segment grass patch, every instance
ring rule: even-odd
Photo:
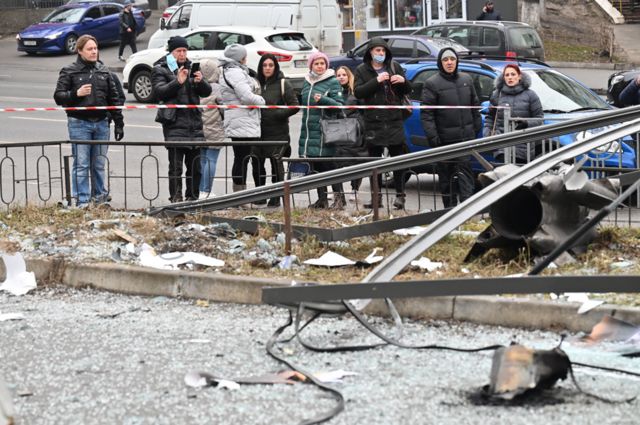
[[[601,56],[596,48],[592,45],[568,44],[570,43],[548,40],[544,40],[545,56],[545,61],[570,62],[589,62],[606,63],[620,61],[617,57],[610,58],[607,56]]]

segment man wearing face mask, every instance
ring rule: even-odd
[[[438,66],[439,72],[426,80],[424,84],[421,98],[423,105],[446,106],[479,106],[479,101],[470,75],[458,72],[458,57],[454,49],[446,48],[440,51],[438,58]],[[478,108],[460,109],[453,108],[449,109],[421,109],[421,121],[427,137],[428,146],[433,148],[474,139],[482,127],[480,112]],[[458,201],[463,202],[473,194],[474,188],[474,178],[471,167],[471,157],[462,157],[441,162],[436,165],[436,170],[439,177],[439,186],[445,207],[452,207],[457,205]]]
[[[390,50],[385,40],[381,38],[372,38],[369,42],[362,64],[358,66],[355,72],[355,82],[354,95],[366,105],[402,105],[404,96],[411,92],[411,84],[407,81],[403,68],[393,60]],[[406,153],[403,112],[399,109],[365,109],[364,114],[365,128],[364,139],[369,151],[369,157],[380,157],[386,147],[391,157]],[[396,209],[404,209],[405,203],[405,196],[404,187],[406,170],[394,171],[394,183],[396,196],[392,206]],[[365,208],[372,208],[373,200],[369,204],[365,204]],[[378,205],[382,204],[382,195],[378,200]],[[381,175],[377,183],[381,186]]]
[[[168,54],[157,61],[152,72],[152,83],[154,96],[161,102],[167,104],[200,104],[200,98],[209,96],[212,91],[211,86],[199,70],[190,75],[191,62],[187,59],[188,44],[185,38],[175,35],[168,40]],[[197,200],[199,196],[199,188],[201,175],[200,164],[200,148],[195,146],[176,143],[167,145],[169,160],[169,189],[171,202],[180,202],[184,200]],[[203,124],[201,110],[197,108],[190,109],[159,109],[155,120],[162,124],[164,137],[166,142],[194,141],[204,141]],[[182,177],[183,167],[186,167],[186,187],[183,199],[182,186]]]

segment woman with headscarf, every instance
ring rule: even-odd
[[[265,159],[270,159],[273,183],[284,180],[284,169],[281,159],[291,155],[291,145],[269,145],[266,141],[285,141],[290,142],[289,127],[289,117],[299,112],[299,108],[288,108],[286,109],[266,109],[262,110],[260,126],[261,130],[261,141],[252,146],[251,151],[252,157],[257,158],[259,169],[264,170]],[[266,105],[282,105],[295,106],[299,105],[296,94],[292,86],[281,71],[276,56],[268,52],[262,56],[259,62],[257,78],[261,88],[261,93]],[[276,207],[280,205],[280,198],[273,198],[268,201],[268,206]],[[258,184],[263,186],[266,182],[266,176],[261,175]]]
[[[544,114],[540,99],[534,91],[530,89],[532,79],[526,74],[522,73],[517,64],[507,64],[503,70],[502,74],[495,79],[495,89],[490,98],[491,107],[484,124],[483,134],[485,136],[504,133],[504,108],[510,108],[510,119],[514,120],[516,130],[542,125]],[[515,147],[516,162],[524,164],[535,157],[535,145],[532,143],[528,145],[519,145]],[[505,156],[502,150],[495,153],[496,159]]]
[[[329,68],[329,60],[326,54],[318,51],[311,54],[308,59],[309,72],[305,77],[301,95],[301,104],[305,106],[326,105],[340,106],[344,104],[344,100],[341,87],[335,76],[335,72]],[[335,157],[335,147],[324,145],[320,123],[323,114],[321,109],[305,109],[303,113],[299,143],[299,157],[303,158],[312,157]],[[332,185],[334,200],[331,208],[343,208],[346,203],[342,183]],[[323,172],[336,169],[336,163],[332,161],[310,162],[312,172]],[[309,207],[311,208],[325,208],[329,207],[326,187],[317,188],[318,200]]]

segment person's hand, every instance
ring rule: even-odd
[[[528,128],[528,122],[526,121],[519,121],[516,126],[515,129],[516,130],[522,130]]]
[[[84,97],[90,95],[92,90],[92,85],[90,84],[84,84],[78,89],[76,93],[78,97]]]
[[[400,75],[394,75],[390,77],[390,80],[391,84],[401,84],[405,82],[405,78]]]
[[[384,73],[380,73],[377,77],[377,81],[380,83],[381,83],[390,79],[389,73],[387,72],[382,72]]]
[[[181,85],[185,83],[185,82],[188,78],[189,70],[183,67],[180,67],[178,71],[177,78],[178,81]]]
[[[487,11],[486,5],[484,8],[483,6],[482,12],[484,13],[488,12]]]
[[[122,125],[116,125],[114,128],[114,132],[115,140],[118,141],[122,140],[124,136],[124,126]]]
[[[127,28],[127,32],[132,32],[132,29],[131,28]]]
[[[194,75],[194,81],[195,83],[199,83],[203,78],[201,71],[196,71]]]
[[[314,94],[314,100],[316,103],[319,102],[322,97],[322,95],[318,93]]]

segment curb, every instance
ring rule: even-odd
[[[49,260],[33,259],[27,261],[27,269],[35,273],[37,281],[41,284],[59,283],[76,288],[88,287],[125,294],[136,295],[178,297],[241,304],[261,304],[262,287],[286,287],[290,285],[289,281],[187,271],[166,271],[137,266],[110,264],[70,264],[61,259]],[[575,332],[589,332],[606,314],[634,324],[640,324],[640,308],[611,305],[602,305],[582,315],[577,314],[579,303],[560,303],[522,298],[510,298],[495,296],[459,296],[455,297],[407,298],[394,300],[395,306],[402,317],[414,319],[449,319],[498,326],[537,329],[563,329]],[[365,310],[366,314],[389,316],[383,300],[375,300]]]
[[[590,69],[620,70],[628,70],[633,69],[633,64],[627,63],[609,63],[587,62],[584,63],[580,62],[561,62],[551,61],[545,63],[554,68],[567,68]]]

